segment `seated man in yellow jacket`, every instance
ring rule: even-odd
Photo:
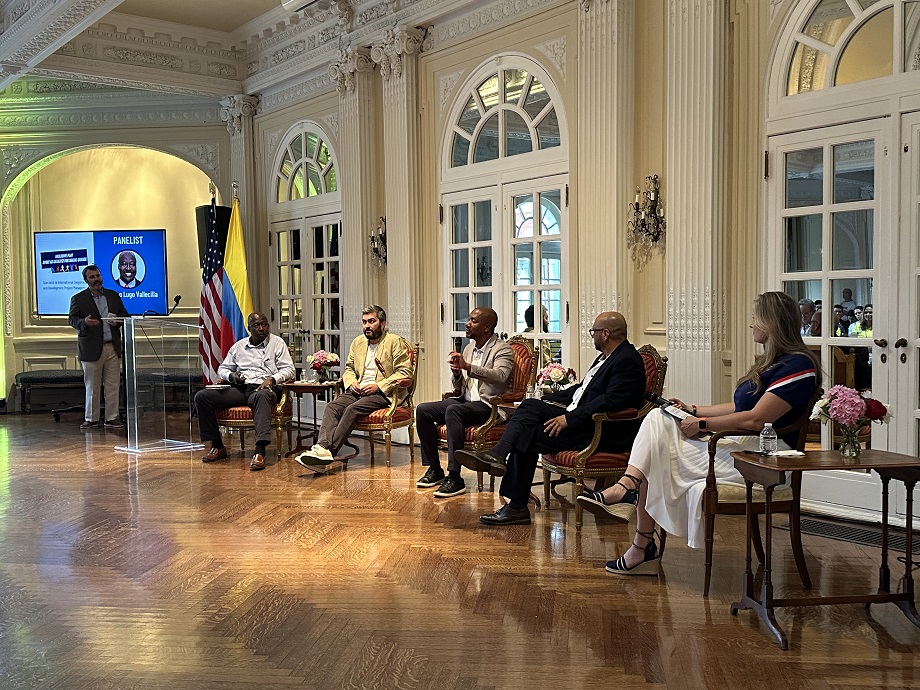
[[[404,339],[386,331],[386,313],[379,305],[369,305],[362,309],[362,335],[355,338],[351,344],[342,379],[346,390],[326,406],[316,444],[302,455],[328,461],[332,461],[353,430],[357,418],[390,405],[392,396],[398,396],[397,405],[405,396],[406,391],[398,386],[398,381],[410,377],[412,373],[410,358]]]

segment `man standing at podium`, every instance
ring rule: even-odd
[[[71,298],[69,313],[69,323],[78,333],[78,356],[84,372],[85,386],[85,412],[81,430],[91,430],[99,426],[100,404],[100,387],[105,386],[105,429],[119,429],[125,427],[119,416],[120,382],[123,349],[121,331],[124,317],[129,316],[117,292],[103,289],[101,272],[96,265],[87,265],[81,273],[88,287]]]

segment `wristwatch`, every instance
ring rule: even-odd
[[[700,418],[698,425],[700,430],[706,430],[707,426],[707,423],[706,418]]]

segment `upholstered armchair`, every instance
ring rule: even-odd
[[[514,354],[514,363],[511,388],[498,399],[492,400],[492,409],[489,417],[482,425],[467,427],[465,431],[464,450],[477,451],[492,447],[501,437],[504,430],[504,420],[499,413],[499,404],[509,404],[522,401],[525,397],[528,387],[533,386],[535,381],[537,360],[535,356],[532,341],[516,334],[508,342]],[[446,433],[446,426],[442,425],[439,429],[439,446],[441,450],[447,450]],[[483,472],[477,472],[477,485],[480,492],[483,488]],[[447,392],[443,397],[453,396],[455,392]],[[491,479],[492,488],[494,488],[494,475]]]
[[[573,477],[575,481],[575,497],[583,491],[585,478],[619,478],[625,471],[630,455],[629,451],[618,453],[597,452],[604,425],[641,419],[654,407],[654,403],[646,402],[640,410],[625,410],[613,413],[600,413],[593,415],[595,429],[591,443],[583,450],[541,454],[544,482],[544,501],[548,507],[551,494],[551,477],[552,473]],[[646,390],[660,396],[663,390],[667,367],[667,357],[661,357],[653,345],[643,345],[638,351],[644,361],[646,376]],[[581,505],[576,501],[575,528],[581,528],[583,513]]]
[[[275,433],[275,443],[277,458],[281,460],[283,433],[286,430],[288,447],[292,447],[292,401],[282,383],[282,393],[272,412],[271,421],[271,426]],[[254,429],[252,409],[246,405],[216,411],[216,417],[219,425],[229,431],[238,430],[239,434],[241,451],[245,451],[244,436],[245,431]]]

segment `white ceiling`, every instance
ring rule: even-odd
[[[280,0],[125,0],[116,10],[122,13],[226,32],[231,32],[259,16],[281,6]]]

